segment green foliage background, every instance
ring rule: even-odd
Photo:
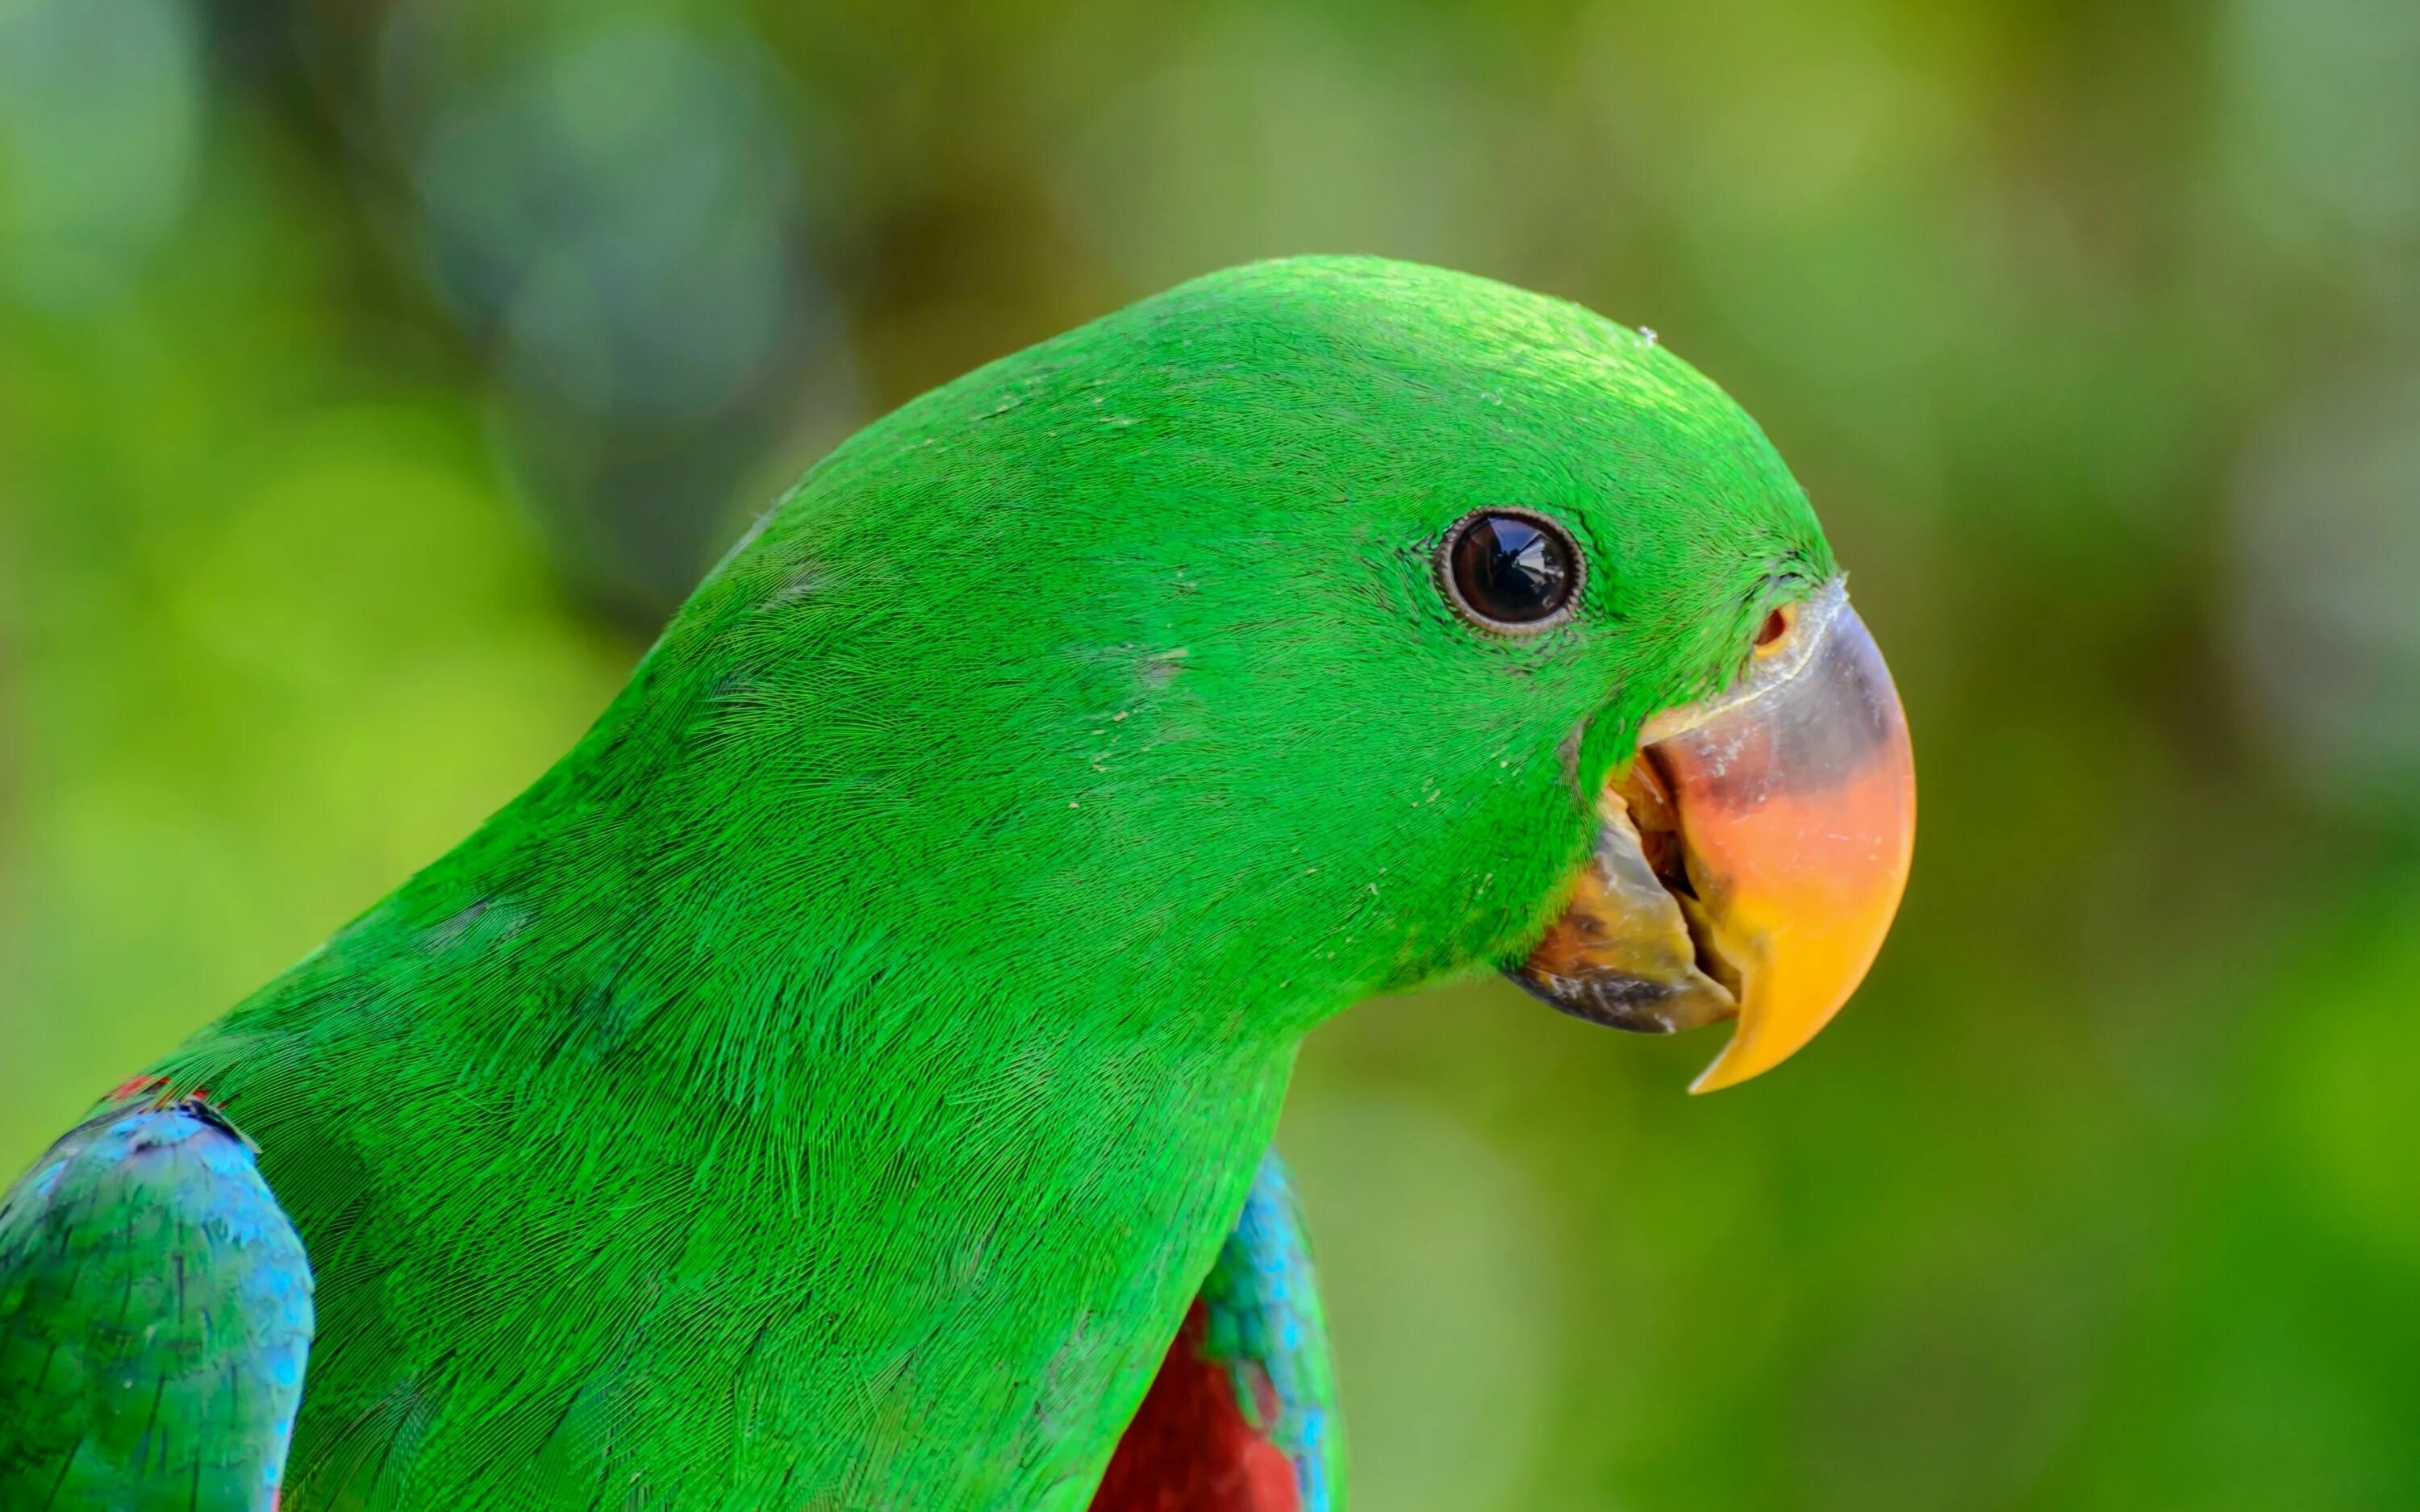
[[[751,511],[853,424],[970,365],[1202,270],[1284,251],[1380,251],[1497,274],[1652,326],[1758,414],[1816,497],[1911,708],[1927,805],[1916,879],[1897,936],[1854,1008],[1783,1072],[1708,1101],[1682,1093],[1714,1044],[1608,1036],[1487,984],[1360,1008],[1314,1038],[1288,1124],[1329,1270],[1365,1509],[2369,1509],[2420,1504],[2420,10],[2402,0],[2216,0],[2207,5],[1294,0],[484,2],[0,0],[0,1167],[19,1167],[89,1099],[302,952],[531,779],[599,709],[658,619]]]

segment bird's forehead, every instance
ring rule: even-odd
[[[1823,551],[1806,500],[1753,423],[1720,390],[1652,337],[1571,304],[1461,275],[1364,261],[1311,261],[1234,270],[1142,302],[946,385],[861,434],[813,476],[786,508],[826,586],[878,576],[985,590],[1007,583],[1022,615],[1048,614],[1050,598],[1072,595],[1096,615],[1286,591],[1295,622],[1321,605],[1355,623],[1379,610],[1427,612],[1422,554],[1472,510],[1511,505],[1554,516],[1591,556],[1593,609],[1618,592],[1630,608],[1688,615],[1740,597],[1776,558]],[[1279,623],[1256,598],[1253,624]]]

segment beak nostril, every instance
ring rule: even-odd
[[[1787,609],[1776,609],[1768,614],[1759,630],[1753,643],[1755,651],[1768,652],[1782,640],[1792,627],[1792,617]]]

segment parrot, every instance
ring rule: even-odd
[[[1914,839],[1914,764],[1900,701],[1804,491],[1746,412],[1656,338],[1566,301],[1469,274],[1366,256],[1300,256],[1204,275],[973,371],[871,423],[817,461],[706,576],[590,729],[528,789],[288,969],[100,1100],[0,1200],[0,1509],[1028,1509],[1049,1512],[1339,1512],[1349,1478],[1330,1345],[1303,1210],[1272,1137],[1298,1048],[1311,1028],[1359,1000],[1497,973],[1578,1019],[1644,1033],[1732,1026],[1699,1091],[1765,1072],[1811,1040],[1868,975],[1904,891]]]

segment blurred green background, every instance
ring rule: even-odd
[[[662,616],[751,512],[854,424],[973,364],[1212,266],[1287,251],[1377,251],[1496,274],[1649,325],[1756,412],[1817,499],[1911,708],[1927,815],[1902,923],[1857,1005],[1783,1072],[1702,1102],[1682,1088],[1716,1045],[1606,1035],[1489,985],[1360,1008],[1314,1037],[1287,1125],[1330,1273],[1364,1509],[2398,1508],[2420,1504],[2420,8],[2404,0],[2056,3],[1240,0],[1148,8],[1098,3],[0,0],[0,1166],[13,1172],[90,1099],[307,949],[534,777],[600,707]]]

